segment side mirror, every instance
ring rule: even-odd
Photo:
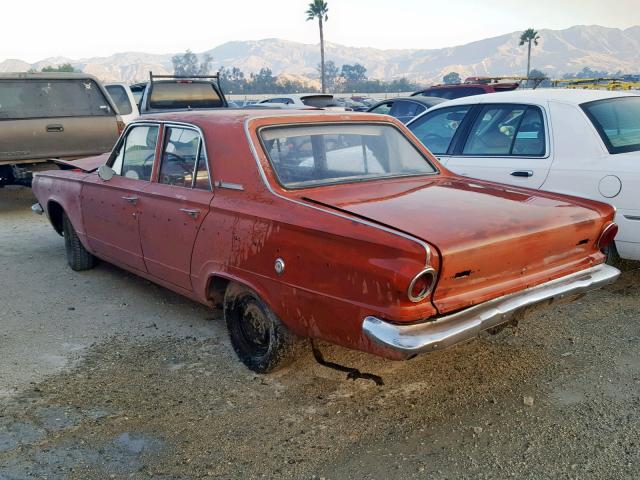
[[[98,169],[97,173],[98,173],[99,178],[104,181],[109,181],[115,174],[114,170],[108,166],[106,165],[101,165]]]

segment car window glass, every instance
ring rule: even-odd
[[[613,154],[636,151],[640,151],[640,97],[623,97],[597,101],[584,104],[581,106],[597,129],[609,152]]]
[[[153,82],[149,100],[149,108],[156,109],[183,109],[212,108],[223,107],[222,101],[212,82],[202,82],[187,80],[178,80],[180,81],[162,82]]]
[[[199,189],[206,190],[210,190],[211,186],[209,172],[207,166],[207,159],[205,153],[204,144],[202,144],[200,150],[198,159],[198,163],[196,169],[196,177],[194,185],[194,188]]]
[[[0,80],[0,119],[18,119],[87,116],[102,116],[115,115],[103,93],[94,81],[90,79],[39,80],[25,79],[23,80]]]
[[[382,114],[389,114],[390,111],[393,103],[389,102],[388,103],[384,103],[376,107],[371,110],[371,113]]]
[[[484,89],[479,87],[447,87],[441,88],[428,89],[420,93],[420,95],[432,97],[437,97],[447,99],[454,99],[469,96],[478,95],[486,93]]]
[[[115,174],[134,179],[149,181],[151,177],[157,141],[158,129],[158,125],[139,125],[129,129],[112,166]]]
[[[404,117],[411,117],[415,116],[418,109],[418,104],[414,102],[411,102],[399,100],[394,102],[389,113],[392,117],[393,116],[397,118]]]
[[[132,109],[130,101],[126,91],[124,87],[120,85],[110,85],[105,87],[110,96],[118,108],[118,112],[122,115],[127,115],[132,113]]]
[[[191,188],[194,181],[194,173],[200,146],[200,135],[196,130],[177,127],[167,127],[165,132],[163,149],[159,175],[159,183],[183,187]]]
[[[261,135],[266,152],[281,183],[288,187],[294,188],[331,183],[358,181],[369,179],[434,173],[435,169],[404,135],[391,126],[377,125],[317,125],[301,127],[283,127],[264,129]]]
[[[515,156],[543,156],[545,153],[545,135],[544,122],[541,110],[535,107],[529,107],[526,112],[517,131],[511,154]]]
[[[539,108],[520,105],[488,105],[483,107],[471,128],[462,152],[463,155],[500,156],[520,155],[519,156],[543,155],[545,146],[544,131],[542,116]]]
[[[471,107],[469,106],[454,107],[446,108],[429,112],[409,125],[409,127],[421,142],[434,154],[445,154],[460,124]]]

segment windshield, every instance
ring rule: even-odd
[[[223,103],[214,86],[211,82],[199,82],[188,80],[182,80],[173,82],[153,82],[149,102],[149,108],[154,109],[187,109],[210,108],[222,107]]]
[[[585,103],[581,106],[597,130],[608,150],[612,154],[636,151],[640,151],[640,97],[621,97]]]
[[[392,126],[370,124],[336,124],[334,125],[307,125],[267,128],[262,130],[260,134],[265,150],[281,184],[289,188],[297,188],[335,183],[341,183],[401,176],[432,174],[437,171],[403,134]]]

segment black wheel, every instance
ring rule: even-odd
[[[71,223],[66,214],[63,213],[63,233],[68,264],[74,271],[81,271],[90,269],[94,267],[96,263],[96,258],[84,248]]]
[[[255,292],[241,285],[233,283],[228,286],[225,294],[224,307],[224,315],[233,348],[241,361],[250,369],[258,373],[268,373],[286,365],[293,359],[298,341],[297,337],[293,335],[262,299]]]

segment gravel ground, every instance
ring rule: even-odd
[[[630,264],[617,284],[572,304],[558,306],[526,319],[519,327],[406,362],[393,362],[324,344],[321,349],[328,359],[382,376],[386,385],[379,387],[369,380],[346,380],[345,374],[317,365],[308,351],[290,367],[270,376],[253,375],[235,359],[219,314],[107,264],[85,273],[72,272],[66,266],[62,241],[44,219],[28,212],[32,199],[27,189],[0,189],[0,354],[0,480],[34,479],[188,479],[207,478],[444,479],[448,478],[599,479],[640,478],[640,302],[640,271],[637,264]]]

